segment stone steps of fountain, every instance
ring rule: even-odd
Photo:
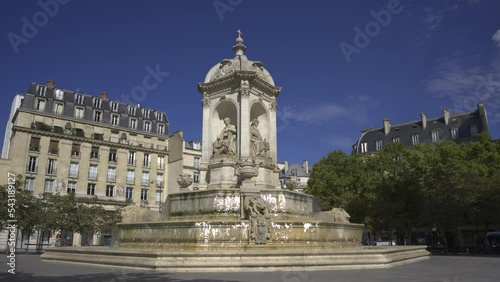
[[[227,250],[219,252],[205,251],[177,251],[145,252],[141,250],[131,250],[123,249],[117,250],[99,247],[48,248],[42,256],[43,261],[56,261],[93,264],[111,266],[117,266],[149,269],[167,272],[226,272],[249,271],[297,271],[320,270],[383,268],[428,258],[429,254],[423,246],[362,247],[354,248],[311,250],[301,250],[300,248],[283,250],[273,250],[264,245],[245,250]]]

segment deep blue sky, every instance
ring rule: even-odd
[[[37,1],[1,1],[0,18],[0,73],[3,101],[0,116],[0,132],[4,130],[13,95],[26,91],[31,82],[45,82],[52,77],[59,87],[95,95],[106,89],[111,99],[120,99],[143,81],[147,65],[170,74],[141,101],[132,101],[152,108],[166,111],[171,125],[171,133],[182,129],[187,140],[201,139],[202,111],[197,87],[211,67],[222,59],[234,57],[233,47],[238,27],[242,30],[249,59],[262,61],[282,90],[278,100],[278,161],[300,162],[305,158],[314,163],[331,151],[339,149],[349,152],[363,127],[380,127],[387,116],[392,124],[419,119],[422,110],[430,117],[439,117],[444,106],[456,111],[474,110],[474,103],[480,98],[486,102],[492,136],[500,139],[500,1],[475,0],[451,1],[400,1],[402,12],[392,15],[390,21],[376,33],[367,46],[352,54],[349,64],[340,47],[341,42],[355,46],[355,26],[363,29],[374,18],[370,11],[386,10],[389,1],[262,1],[238,0],[194,1],[91,1],[73,0],[59,7],[59,11],[30,38],[26,44],[19,44],[17,54],[9,39],[9,32],[21,36],[25,16],[32,24],[35,13],[43,21],[42,9]],[[236,4],[227,11],[218,13],[213,3],[219,6]]]

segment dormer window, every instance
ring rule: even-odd
[[[144,131],[150,132],[151,130],[151,122],[147,121],[145,121],[144,124]]]
[[[95,108],[101,108],[102,104],[102,99],[94,97],[94,102],[93,104]]]
[[[164,134],[165,132],[165,126],[162,124],[161,124],[156,125],[158,126],[158,134]]]
[[[439,140],[439,132],[437,131],[433,131],[431,132],[432,142],[438,142]]]
[[[129,127],[132,129],[136,129],[137,127],[137,119],[133,118],[130,119]]]
[[[113,126],[117,126],[119,123],[119,115],[115,114],[112,114],[111,119],[111,123]]]
[[[84,102],[84,95],[82,94],[75,94],[75,103],[78,104],[83,104]]]
[[[56,114],[61,115],[63,112],[63,107],[64,107],[63,103],[57,102],[55,102],[54,105],[54,114]]]
[[[111,102],[111,111],[116,111],[114,112],[118,111],[118,103],[116,102]]]
[[[54,95],[55,99],[62,100],[63,100],[64,96],[64,91],[60,89],[56,89],[54,93]]]
[[[129,106],[128,110],[128,114],[132,116],[135,116],[136,114],[136,108],[133,106]]]
[[[143,117],[147,119],[149,119],[150,113],[151,112],[147,109],[143,109],[142,111],[143,113]]]
[[[163,121],[163,114],[160,112],[156,112],[156,119],[159,121]]]
[[[39,96],[45,96],[46,94],[47,87],[42,85],[37,85],[36,94]]]

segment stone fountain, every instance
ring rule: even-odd
[[[246,48],[240,32],[233,49],[236,53],[235,58],[222,60],[210,69],[203,83],[199,84],[198,89],[203,96],[202,101],[203,114],[202,155],[200,166],[200,191],[182,191],[168,196],[162,208],[161,220],[154,222],[121,223],[117,227],[112,248],[51,248],[42,256],[44,260],[56,260],[149,268],[166,271],[222,271],[311,270],[320,269],[385,267],[404,262],[409,262],[428,257],[428,252],[422,247],[361,247],[363,225],[348,222],[348,216],[343,209],[325,213],[319,210],[313,196],[293,191],[295,179],[287,179],[289,190],[280,189],[278,176],[277,157],[276,100],[281,91],[261,62],[249,60],[244,53]],[[180,175],[177,180],[180,187],[188,187],[193,181],[188,175]]]

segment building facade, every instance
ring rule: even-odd
[[[192,178],[192,183],[186,189],[193,191],[207,188],[201,188],[199,184],[201,183],[200,174],[200,165],[202,154],[201,150],[202,146],[201,141],[185,141],[183,135],[183,131],[178,131],[169,137],[169,145],[168,180],[168,194],[178,193],[182,189],[178,182],[178,178],[181,177]]]
[[[447,108],[443,108],[443,116],[435,118],[427,118],[426,114],[422,111],[420,120],[399,124],[391,125],[388,118],[384,119],[382,127],[363,129],[361,136],[352,147],[352,154],[373,154],[382,150],[385,144],[400,142],[410,147],[423,143],[431,143],[446,140],[460,142],[465,142],[473,140],[482,132],[489,132],[486,110],[483,102],[477,103],[477,110],[470,112],[455,114],[452,115]]]
[[[33,192],[35,196],[45,193],[75,193],[75,197],[97,197],[98,201],[108,210],[112,210],[130,201],[154,210],[159,208],[166,196],[167,171],[169,122],[166,113],[135,105],[126,104],[108,99],[107,93],[103,91],[99,97],[57,87],[51,79],[47,84],[32,83],[25,94],[16,96],[13,103],[11,116],[6,129],[2,156],[5,156],[9,172],[22,175],[25,182],[25,189]]]
[[[304,160],[302,164],[290,164],[286,161],[278,164],[279,172],[279,179],[281,188],[288,189],[287,184],[290,185],[290,181],[294,181],[296,185],[295,184],[294,190],[298,192],[303,192],[307,188],[307,184],[310,176],[311,171],[308,160]]]

